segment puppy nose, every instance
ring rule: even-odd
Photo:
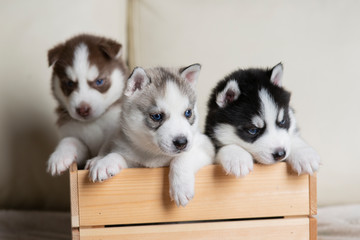
[[[279,161],[279,160],[283,160],[286,155],[286,153],[285,149],[284,149],[280,148],[282,149],[278,149],[272,154],[274,159],[274,160]]]
[[[186,137],[178,137],[174,139],[173,142],[173,143],[176,148],[176,149],[180,150],[184,150],[182,149],[186,148],[188,142]]]
[[[91,112],[91,108],[89,104],[83,103],[77,108],[76,107],[76,111],[81,117],[85,117],[84,118],[89,116]]]

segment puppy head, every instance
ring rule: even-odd
[[[135,68],[128,81],[127,87],[125,91],[127,98],[122,114],[125,127],[128,136],[140,146],[149,151],[157,152],[164,155],[173,156],[188,150],[192,147],[194,134],[197,130],[197,118],[196,97],[194,88],[201,68],[199,64],[195,64],[184,68],[176,69],[154,68],[145,70],[141,68]]]
[[[213,138],[218,146],[230,144],[236,144],[245,149],[253,155],[254,159],[263,164],[269,164],[286,159],[291,151],[290,136],[295,126],[295,121],[292,111],[289,106],[290,97],[290,93],[283,89],[281,86],[283,67],[281,63],[270,69],[256,69],[240,70],[233,73],[226,77],[215,89],[209,104],[209,114],[207,120],[207,131]]]
[[[127,74],[127,69],[121,58],[121,44],[109,39],[88,35],[80,35],[70,39],[64,43],[58,45],[48,51],[48,58],[49,66],[53,66],[52,85],[53,94],[60,104],[69,114],[74,119],[81,121],[89,121],[97,118],[103,114],[107,109],[111,105],[119,99],[123,91],[124,85],[124,79]]]

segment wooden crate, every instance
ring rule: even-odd
[[[186,207],[177,207],[169,198],[168,168],[156,168],[126,169],[113,178],[101,183],[93,183],[88,180],[88,171],[78,170],[75,163],[70,169],[71,203],[73,239],[93,240],[97,239],[152,240],[168,239],[177,240],[184,239],[203,240],[222,239],[228,240],[237,239],[249,239],[304,240],[308,239],[317,240],[316,219],[311,217],[317,213],[316,194],[316,177],[307,175],[298,176],[291,174],[284,162],[269,166],[255,165],[254,171],[244,178],[237,178],[225,175],[221,167],[217,165],[206,166],[196,174],[195,197]]]

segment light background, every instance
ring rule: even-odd
[[[198,62],[203,66],[198,84],[199,104],[202,122],[205,117],[207,97],[212,87],[225,75],[239,67],[271,67],[281,61],[285,64],[283,85],[292,92],[292,102],[303,136],[322,156],[322,166],[318,175],[318,197],[320,205],[360,202],[360,151],[358,140],[360,132],[360,72],[359,68],[360,60],[360,2],[355,0],[333,1],[296,1],[274,0],[269,1],[233,0],[204,0],[200,1],[182,0],[163,1],[159,0],[136,1],[96,0],[59,1],[51,0],[1,0],[0,5],[0,24],[1,29],[0,50],[0,208],[68,209],[68,195],[67,176],[52,178],[45,173],[45,163],[57,141],[54,109],[56,105],[50,91],[50,70],[47,65],[46,56],[47,50],[56,44],[78,33],[93,33],[115,38],[129,48],[129,62],[131,66],[183,66]]]

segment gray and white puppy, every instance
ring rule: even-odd
[[[209,138],[198,130],[198,112],[196,104],[195,84],[198,78],[201,67],[198,63],[179,69],[157,68],[144,69],[139,67],[134,69],[128,80],[119,124],[121,128],[104,147],[99,156],[88,161],[86,168],[90,169],[90,180],[95,181],[102,181],[109,178],[118,173],[124,168],[141,167],[148,167],[153,168],[157,167],[170,166],[169,180],[170,184],[170,195],[177,205],[185,206],[194,196],[195,173],[202,167],[212,163],[214,156],[214,148]]]

